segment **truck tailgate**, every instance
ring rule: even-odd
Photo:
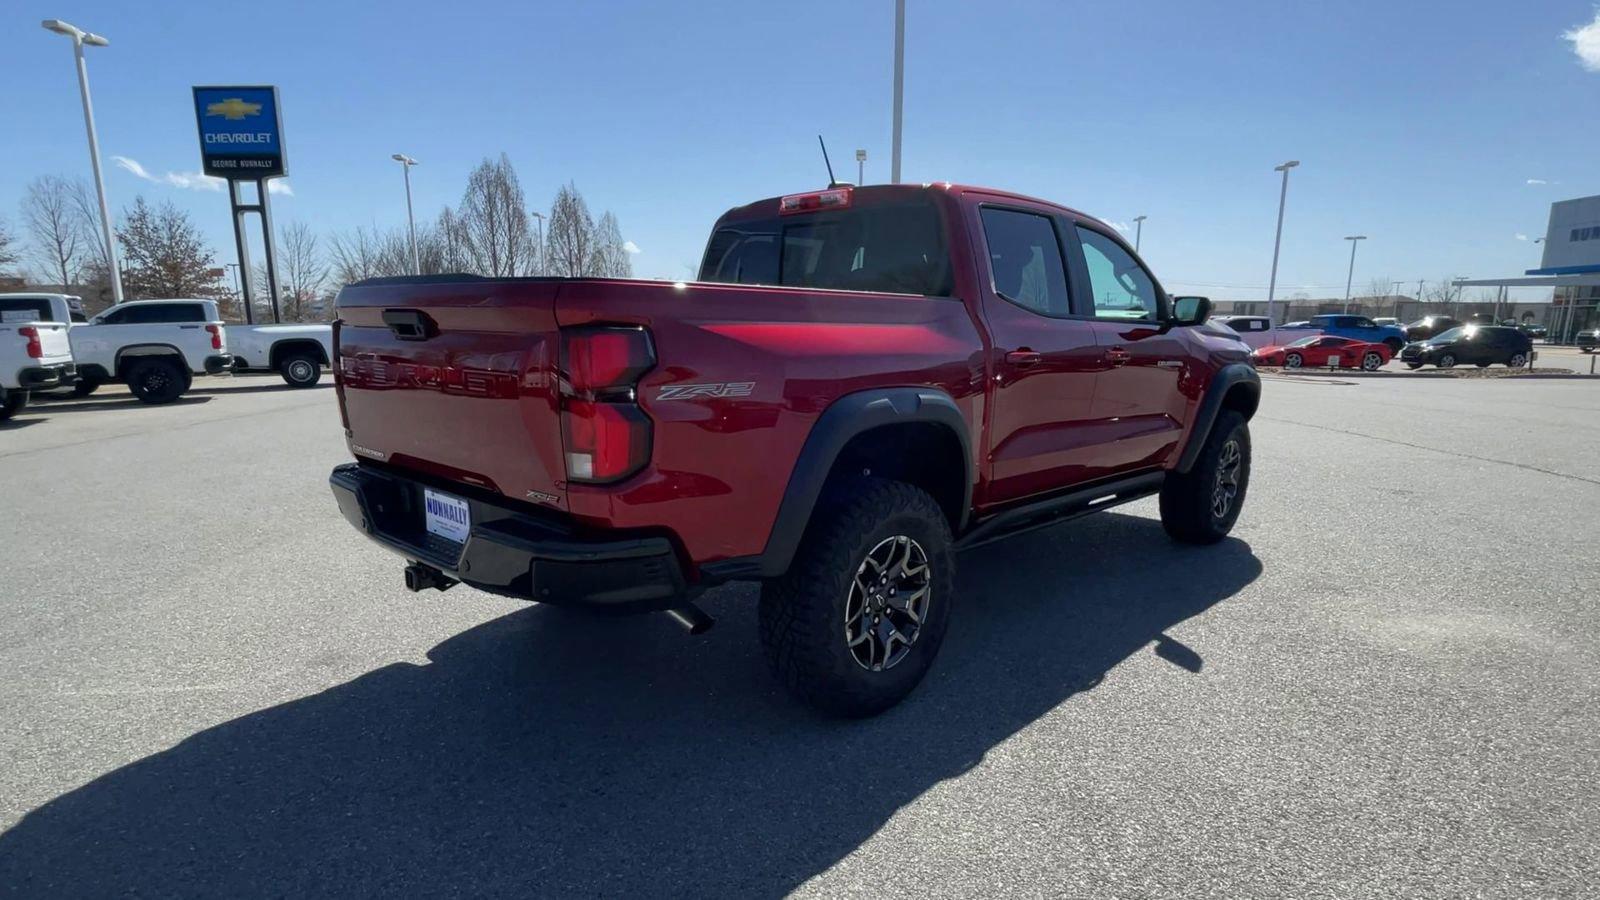
[[[434,279],[426,284],[397,279],[344,288],[338,299],[339,320],[335,327],[336,373],[350,448],[355,455],[496,491],[507,497],[565,506],[564,467],[555,374],[559,346],[554,309],[557,282],[528,279],[491,281]]]
[[[57,323],[38,322],[32,325],[37,329],[43,355],[38,362],[44,366],[72,362],[72,353],[68,330],[68,326]]]

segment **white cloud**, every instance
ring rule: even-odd
[[[1519,241],[1526,241],[1529,239],[1527,234],[1522,233],[1515,233],[1515,239]]]
[[[1525,183],[1530,186],[1545,185],[1549,184],[1548,180],[1533,178],[1528,178]]]
[[[136,160],[121,156],[112,156],[114,163],[119,167],[139,178],[152,183],[165,185],[182,189],[212,192],[221,192],[227,183],[224,179],[208,176],[200,172],[177,172],[169,171],[159,176],[152,173]],[[293,196],[293,191],[286,181],[275,179],[268,182],[269,193]]]
[[[1563,33],[1562,38],[1571,42],[1580,64],[1587,71],[1600,72],[1600,10],[1597,10],[1594,20],[1588,24]]]
[[[1120,232],[1124,232],[1129,231],[1130,227],[1126,222],[1107,221],[1107,223]]]
[[[624,241],[623,248],[628,254],[637,254],[641,252],[640,248],[632,240]]]

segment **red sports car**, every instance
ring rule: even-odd
[[[1285,346],[1268,346],[1254,351],[1251,358],[1256,366],[1278,366],[1286,368],[1321,367],[1336,365],[1341,368],[1359,368],[1369,372],[1379,369],[1391,359],[1393,353],[1386,344],[1364,342],[1342,337],[1323,335],[1306,336]]]

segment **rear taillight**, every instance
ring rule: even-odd
[[[643,328],[606,326],[563,330],[561,348],[561,403],[567,477],[573,481],[593,483],[615,481],[637,472],[649,459],[652,422],[638,405],[635,388],[639,379],[656,363],[649,335]]]
[[[43,357],[42,345],[37,327],[25,326],[18,329],[19,334],[27,339],[26,351],[29,358],[38,359]]]
[[[212,324],[205,325],[206,330],[211,336],[211,340],[212,348],[216,350],[222,350],[224,345],[221,326]]]

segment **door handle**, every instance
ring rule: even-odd
[[[1007,364],[1018,367],[1030,367],[1042,363],[1042,355],[1038,352],[1029,350],[1024,348],[1007,352],[1004,358]]]
[[[1126,364],[1131,358],[1131,353],[1120,347],[1113,347],[1107,350],[1107,357],[1113,366],[1121,366]]]

